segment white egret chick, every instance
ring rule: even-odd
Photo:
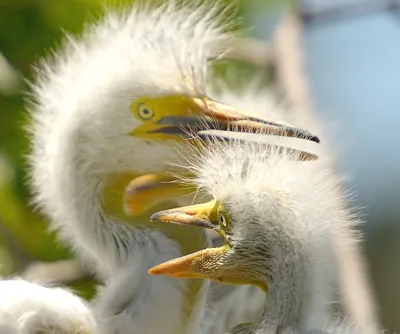
[[[340,182],[334,175],[328,158],[311,161],[299,161],[298,153],[292,151],[271,149],[265,152],[265,144],[240,142],[222,143],[217,141],[201,149],[199,155],[193,154],[187,160],[191,162],[186,168],[196,176],[189,182],[197,184],[199,192],[214,197],[210,202],[157,212],[151,217],[152,221],[215,229],[226,241],[222,247],[210,248],[161,264],[151,269],[149,273],[157,275],[167,275],[179,278],[204,278],[231,284],[250,284],[258,287],[265,292],[265,304],[261,322],[254,324],[241,324],[229,333],[305,333],[314,329],[325,330],[333,317],[331,307],[336,298],[337,280],[337,266],[333,244],[334,231],[338,227],[352,234],[357,243],[357,235],[354,230],[359,221],[346,207],[342,198],[338,197]],[[348,328],[341,333],[360,333],[364,331],[354,331],[355,326],[336,327],[328,333],[340,333],[335,329]]]
[[[68,290],[63,288],[52,288],[46,287],[19,279],[0,280],[0,333],[7,334],[95,334],[96,326],[94,316],[88,307],[85,302]]]
[[[204,126],[223,130],[250,131],[256,132],[262,129],[279,136],[295,136],[319,142],[318,138],[303,130],[287,124],[240,111],[209,98],[205,86],[209,57],[218,57],[225,50],[219,45],[231,37],[224,33],[224,8],[217,5],[184,6],[171,1],[158,8],[137,5],[125,13],[110,13],[100,23],[87,27],[79,41],[68,37],[65,47],[50,60],[43,63],[38,73],[37,83],[33,86],[35,101],[33,108],[31,174],[36,203],[52,221],[52,228],[58,231],[60,238],[68,243],[80,257],[92,264],[106,284],[97,297],[95,309],[99,322],[98,333],[139,334],[172,333],[196,333],[207,282],[198,280],[179,281],[166,277],[152,277],[147,274],[148,269],[164,261],[202,249],[208,242],[203,230],[190,230],[177,226],[149,224],[150,208],[165,196],[170,197],[177,186],[164,187],[166,161],[175,161],[176,151],[171,143],[188,138],[188,128],[193,135],[200,134]],[[123,206],[123,197],[130,180],[145,177],[156,182],[144,182],[152,195],[127,215]]]

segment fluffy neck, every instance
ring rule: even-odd
[[[133,327],[144,333],[196,333],[201,313],[200,307],[203,303],[208,283],[196,280],[184,281],[166,277],[154,277],[147,274],[147,270],[157,264],[182,255],[182,252],[192,252],[204,247],[205,239],[201,236],[190,243],[181,245],[167,236],[176,237],[179,241],[187,229],[178,229],[174,226],[166,233],[160,227],[150,228],[144,216],[134,220],[125,215],[122,210],[122,193],[130,180],[136,175],[131,172],[112,174],[102,172],[102,166],[95,165],[95,156],[88,160],[86,152],[81,151],[83,138],[79,136],[80,131],[72,131],[66,126],[63,130],[50,134],[45,146],[43,159],[49,172],[45,175],[41,174],[50,192],[39,191],[40,199],[53,219],[53,227],[60,231],[60,236],[70,244],[80,256],[92,263],[94,262],[99,273],[107,281],[106,286],[97,297],[97,310],[100,320],[100,333],[118,332],[122,334],[130,333]],[[151,321],[151,315],[157,313],[157,322]],[[53,148],[58,152],[57,156],[52,155]],[[112,197],[114,202],[107,203]]]
[[[330,308],[335,297],[334,286],[335,261],[333,250],[331,232],[329,228],[330,224],[326,224],[326,228],[316,228],[320,223],[315,224],[310,221],[316,218],[307,212],[305,217],[303,209],[299,207],[299,210],[290,212],[282,212],[282,221],[267,220],[258,231],[263,234],[264,246],[268,248],[268,256],[264,256],[264,280],[269,289],[266,295],[266,299],[261,326],[263,333],[280,333],[289,328],[300,331],[305,331],[317,328],[328,320],[332,311]]]
[[[336,296],[337,269],[333,243],[335,229],[346,231],[358,223],[339,203],[338,191],[339,182],[333,174],[330,160],[322,158],[316,161],[300,162],[297,154],[273,149],[264,151],[264,147],[257,144],[243,144],[234,142],[230,144],[215,144],[199,158],[194,157],[192,167],[197,176],[196,183],[221,200],[233,219],[230,241],[233,247],[240,250],[233,259],[242,262],[240,269],[248,267],[252,280],[262,276],[269,289],[266,298],[265,309],[263,315],[264,320],[259,327],[261,333],[278,333],[289,327],[310,329],[319,328],[313,325],[329,318],[330,307]]]

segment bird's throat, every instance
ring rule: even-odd
[[[136,215],[129,214],[125,208],[124,198],[126,194],[126,189],[133,179],[140,177],[142,175],[131,173],[109,174],[105,182],[101,197],[101,205],[104,213],[114,218],[113,220],[122,221],[143,230],[158,230],[179,244],[182,255],[187,255],[202,249],[208,246],[208,240],[204,230],[195,228],[189,228],[178,225],[162,223],[149,223],[149,217],[155,212],[177,206],[177,204],[172,198],[174,193],[180,196],[186,191],[189,195],[193,189],[182,190],[176,183],[171,183],[169,188],[164,185],[162,191],[157,191],[160,189],[154,189],[154,196],[158,198],[151,199],[147,188],[146,198],[150,199],[146,208],[142,206],[141,214]],[[202,299],[198,297],[205,281],[198,279],[192,279],[188,281],[188,287],[184,309],[184,319],[189,323],[192,311],[198,301]]]

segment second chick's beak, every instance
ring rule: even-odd
[[[227,249],[223,248],[208,248],[189,255],[168,261],[150,269],[149,273],[153,275],[168,275],[179,278],[210,278],[211,274],[203,264],[216,261]],[[218,224],[215,220],[217,216],[217,202],[214,200],[200,204],[160,211],[154,214],[150,218],[150,222],[157,222],[168,223],[214,229],[218,228]]]
[[[149,274],[156,275],[167,275],[179,278],[196,278],[215,279],[215,269],[213,265],[218,262],[219,258],[229,251],[229,245],[218,248],[209,248],[175,259],[165,262],[154,267],[149,270]],[[216,221],[218,206],[217,201],[213,200],[212,201],[200,204],[160,211],[151,216],[150,221],[155,222],[170,223],[189,226],[193,226],[212,229],[218,229],[218,222]],[[223,281],[221,277],[218,281]]]
[[[152,275],[166,275],[178,278],[195,278],[208,279],[229,284],[251,284],[260,288],[266,293],[269,287],[262,281],[255,277],[250,276],[246,274],[247,270],[241,266],[240,262],[236,261],[234,248],[225,240],[224,246],[213,248],[208,248],[160,264],[150,269],[148,273]],[[184,207],[161,211],[152,215],[150,220],[154,222],[160,222],[169,223],[213,229],[220,233],[225,238],[224,229],[218,222],[218,212],[221,208],[217,200],[213,200],[206,203]]]

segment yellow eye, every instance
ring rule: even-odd
[[[139,117],[145,120],[149,120],[150,119],[154,116],[154,112],[152,108],[146,104],[144,103],[140,103],[137,108],[137,112]]]

